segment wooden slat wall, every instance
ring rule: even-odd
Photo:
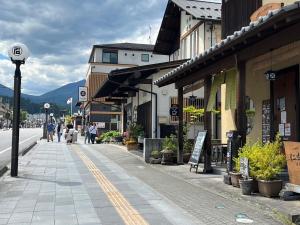
[[[184,98],[184,107],[190,106],[192,105],[196,107],[194,108],[200,109],[204,108],[204,99],[202,98],[198,98],[192,103],[194,104],[189,104],[189,98]],[[184,121],[187,122],[191,122],[190,113],[185,113],[184,111]],[[176,97],[171,97],[171,104],[178,104],[178,98]],[[178,117],[174,116],[171,116],[171,123],[178,122]],[[200,117],[198,121],[199,122],[203,123],[204,122],[204,118],[202,117]]]
[[[107,74],[99,73],[93,73],[88,77],[87,82],[88,86],[88,90],[89,96],[88,95],[89,101],[91,101],[92,97],[95,95],[99,88],[107,79]],[[99,101],[103,101],[106,99],[104,98],[98,98],[95,100]]]

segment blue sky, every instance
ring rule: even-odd
[[[100,44],[118,42],[126,42],[149,43],[149,26],[153,27],[151,38],[153,44],[155,42],[157,34],[167,2],[167,0],[65,0],[38,1],[34,0],[19,1],[19,0],[10,1],[6,0],[0,0],[0,83],[7,86],[12,87],[12,75],[14,70],[13,66],[6,56],[8,47],[15,42],[21,42],[26,44],[31,52],[31,56],[22,69],[22,91],[25,93],[39,95],[67,83],[77,81],[85,78],[87,67],[87,63],[91,48],[93,44]]]

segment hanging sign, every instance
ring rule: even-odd
[[[276,80],[276,72],[272,70],[270,70],[265,73],[266,79],[272,81]]]
[[[179,116],[179,105],[177,104],[172,104],[170,108],[170,116]]]
[[[87,97],[87,87],[83,86],[82,86],[78,88],[78,101],[81,102],[86,102],[88,100]]]

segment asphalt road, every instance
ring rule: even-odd
[[[2,168],[10,162],[11,153],[12,135],[12,131],[10,130],[2,131],[1,129],[0,134],[0,169]],[[40,128],[23,128],[25,129],[20,129],[19,150],[20,153],[27,147],[37,140],[39,140],[42,135],[42,129]]]

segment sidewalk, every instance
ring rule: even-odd
[[[158,164],[146,164],[153,168],[190,184],[201,188],[209,192],[223,197],[227,199],[233,199],[237,201],[243,201],[247,204],[252,205],[252,207],[258,208],[264,211],[274,213],[274,217],[285,223],[289,223],[289,221],[293,221],[296,224],[300,224],[300,201],[284,201],[278,198],[268,198],[260,196],[259,194],[250,196],[242,195],[241,190],[230,185],[224,184],[223,179],[223,175],[225,170],[221,168],[217,168],[216,173],[212,174],[202,174],[200,173],[196,174],[193,169],[192,172],[189,172],[190,166],[186,164],[185,165],[167,166],[162,165]],[[144,162],[142,156],[134,151],[128,153],[132,154],[143,162]],[[114,146],[126,151],[126,148],[122,146]],[[203,164],[200,164],[198,171],[202,171]]]
[[[28,153],[24,157],[20,157],[19,178],[11,178],[7,172],[0,180],[0,224],[29,225],[94,225],[98,224],[107,225],[144,225],[148,224],[159,225],[189,225],[193,224],[204,225],[238,225],[237,218],[241,218],[253,224],[264,225],[279,224],[273,211],[259,206],[254,206],[242,198],[230,197],[223,193],[218,193],[215,181],[219,179],[219,175],[202,175],[186,172],[186,166],[163,166],[146,164],[137,156],[115,146],[107,145],[84,145],[79,137],[79,144],[66,145],[65,143],[49,143],[42,141]]]

